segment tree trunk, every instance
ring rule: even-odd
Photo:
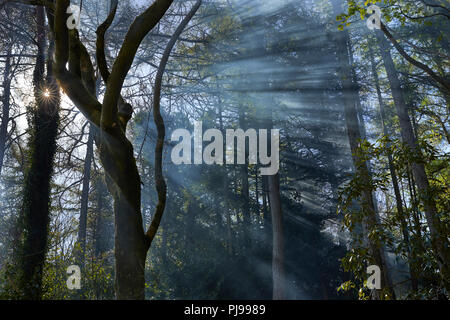
[[[409,260],[409,265],[412,289],[416,292],[418,289],[418,283],[415,266],[413,262],[414,260],[411,249],[409,236],[409,232],[406,219],[407,219],[403,209],[402,200],[398,180],[393,161],[392,154],[390,151],[390,143],[387,146],[388,151],[387,156],[388,160],[388,164],[395,196],[398,220],[400,221],[403,239],[407,248],[407,252]],[[381,91],[372,48],[369,42],[369,53],[371,61],[371,66],[375,84],[380,111],[381,124],[384,136],[391,137],[386,122],[386,115],[384,103],[382,97]]]
[[[148,249],[146,242],[142,221],[141,208],[141,192],[140,179],[133,153],[133,148],[130,142],[123,136],[120,138],[114,138],[102,131],[102,143],[100,147],[100,158],[105,169],[108,189],[112,195],[114,200],[115,228],[115,286],[117,299],[145,299],[145,278],[144,274],[146,254]]]
[[[272,269],[273,277],[273,300],[280,300],[285,299],[285,283],[284,260],[284,245],[283,222],[280,193],[279,184],[279,175],[277,174],[272,176],[268,176],[268,183],[271,215],[272,219],[273,241]]]
[[[258,225],[260,222],[261,218],[260,209],[260,205],[259,201],[260,197],[259,187],[258,170],[258,165],[256,165],[255,168],[255,179],[254,177],[255,185],[255,198],[256,200],[255,205],[255,209],[256,215],[258,219]]]
[[[86,153],[83,171],[84,174],[83,179],[81,201],[79,224],[78,237],[78,242],[80,245],[80,251],[77,258],[79,266],[83,269],[85,260],[86,242],[87,219],[89,199],[89,194],[91,174],[91,165],[94,155],[94,141],[99,142],[99,137],[97,128],[93,125],[89,123],[89,129],[88,140],[86,146]],[[98,96],[100,83],[100,78],[98,78],[95,84],[91,82],[87,84],[89,91],[96,96]]]
[[[441,223],[438,214],[435,201],[432,194],[423,162],[416,160],[411,161],[413,174],[419,191],[420,197],[425,209],[425,215],[430,232],[432,247],[437,259],[445,287],[450,292],[450,271],[449,267],[450,259],[446,230],[441,230]],[[423,158],[415,137],[408,113],[406,104],[398,74],[391,56],[388,42],[380,31],[376,31],[377,37],[390,86],[399,121],[402,140],[414,154],[417,159]]]
[[[372,184],[369,169],[366,162],[362,162],[358,155],[358,151],[360,147],[361,136],[356,107],[357,101],[359,99],[357,89],[353,80],[352,70],[351,69],[348,45],[350,41],[348,30],[336,32],[337,59],[340,65],[339,69],[339,73],[342,83],[344,110],[350,146],[355,169],[359,170],[359,174],[368,186]],[[382,247],[379,243],[368,238],[369,247],[373,261],[380,269],[382,273],[383,285],[391,299],[396,297],[393,289],[384,251]],[[372,191],[369,187],[365,187],[362,191],[361,206],[366,216],[364,221],[365,227],[369,231],[377,227],[378,224]],[[331,0],[335,17],[341,13],[339,5],[340,1]],[[382,298],[377,290],[374,290],[374,297],[378,299]]]
[[[285,286],[284,255],[284,241],[283,218],[281,202],[279,172],[274,175],[265,175],[266,180],[270,211],[272,230],[272,291],[274,300],[282,300],[286,298]],[[272,101],[271,106],[265,108],[263,112],[264,120],[267,129],[269,130],[273,128],[273,114],[272,105],[275,103]],[[267,151],[271,145],[271,137],[267,142]],[[274,150],[270,149],[273,152],[279,152],[279,150]]]
[[[93,155],[94,133],[94,129],[90,126],[88,139],[87,143],[87,147],[84,165],[84,172],[82,189],[81,202],[78,236],[78,242],[80,246],[79,260],[78,263],[81,268],[84,266],[86,245],[87,214],[88,212],[89,195],[91,172],[91,166]]]
[[[111,248],[107,244],[108,237],[112,237],[111,233],[108,233],[107,228],[106,230],[107,222],[103,212],[111,212],[106,204],[110,202],[107,200],[108,192],[104,180],[104,175],[97,172],[95,178],[93,182],[93,186],[96,191],[96,195],[95,200],[96,205],[94,214],[95,216],[95,231],[93,239],[94,254],[96,258],[100,257],[106,252]]]
[[[158,195],[158,202],[149,229],[144,233],[141,211],[141,181],[134,156],[132,143],[126,138],[126,124],[132,114],[128,114],[124,125],[114,123],[110,124],[109,116],[114,116],[114,112],[106,117],[102,111],[100,158],[107,174],[108,188],[114,199],[115,227],[115,259],[116,273],[115,282],[117,299],[145,299],[145,262],[147,253],[159,227],[166,203],[166,186],[162,172],[162,159],[165,131],[164,122],[160,112],[160,102],[162,83],[162,77],[171,52],[178,38],[201,4],[201,0],[197,0],[195,5],[179,25],[167,45],[161,59],[155,80],[153,112],[154,121],[157,128],[157,140],[155,150],[155,183]],[[120,106],[109,105],[108,89],[111,83],[108,79],[109,75],[105,61],[102,62],[100,70],[104,79],[108,84],[102,110],[122,110]],[[160,11],[163,15],[170,5],[171,1],[156,1],[154,5],[161,5]],[[112,22],[108,17],[104,24],[103,34]],[[109,17],[114,17],[115,7]],[[120,98],[119,104],[126,105]]]
[[[245,163],[242,167],[240,171],[241,181],[241,193],[240,193],[242,204],[243,227],[244,249],[249,249],[251,243],[250,226],[251,223],[250,218],[250,208],[249,185],[248,162],[248,152],[249,150],[247,141],[245,139],[244,143],[245,147]],[[239,124],[241,128],[245,131],[247,128],[247,122],[245,116],[245,110],[242,104],[239,108]]]
[[[24,240],[21,261],[21,274],[20,281],[21,299],[41,299],[42,291],[42,276],[47,248],[50,196],[50,184],[53,167],[53,160],[56,150],[56,139],[58,130],[59,114],[59,89],[52,75],[52,63],[49,59],[47,66],[47,78],[44,80],[45,66],[45,24],[44,11],[42,7],[37,7],[37,15],[38,53],[34,75],[34,87],[37,110],[35,111],[32,144],[31,164],[26,175],[23,208]],[[49,47],[49,57],[53,51]]]
[[[10,113],[10,104],[11,82],[11,52],[12,48],[9,45],[6,56],[4,73],[3,78],[3,85],[2,108],[2,121],[0,125],[0,176],[2,171],[5,155],[6,149],[6,145],[8,138],[8,128]]]
[[[116,295],[117,299],[145,299],[145,264],[147,249],[142,229],[142,224],[137,224],[141,219],[140,210],[131,204],[129,200],[132,195],[127,192],[124,193],[119,191],[114,196],[115,225],[117,231],[115,237],[115,251]],[[135,229],[140,228],[140,230]]]
[[[268,212],[268,202],[267,197],[268,193],[267,180],[267,176],[262,176],[261,181],[262,179],[262,187],[263,207],[263,216],[264,226],[267,227],[270,225],[270,216]]]

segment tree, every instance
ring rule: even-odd
[[[417,270],[415,270],[416,266],[412,263],[413,257],[413,253],[410,246],[409,233],[407,223],[407,218],[404,212],[398,179],[393,160],[392,154],[388,149],[388,158],[389,170],[391,177],[395,197],[398,219],[400,220],[403,237],[404,242],[405,242],[410,260],[410,270],[412,287],[414,291],[418,291],[418,282],[416,275]],[[390,135],[386,118],[387,117],[379,83],[379,79],[377,71],[372,48],[369,43],[370,62],[376,90],[379,105],[380,113],[381,126],[383,130],[383,134],[388,138]],[[390,144],[388,144],[386,148],[390,149]]]
[[[374,4],[383,2],[393,7],[385,9],[386,18],[392,19],[392,17],[398,18],[403,25],[407,19],[413,21],[419,21],[436,16],[442,15],[448,18],[449,9],[443,5],[428,3],[424,1],[421,1],[422,6],[418,6],[418,17],[412,17],[403,11],[403,1],[368,0],[370,1],[365,1],[365,5],[370,4]],[[443,91],[445,95],[450,95],[450,83],[446,75],[442,76],[427,65],[416,59],[406,52],[391,33],[383,22],[380,21],[380,30],[398,51],[404,59],[430,76]],[[337,16],[338,20],[342,21],[340,28],[343,28],[343,24],[347,23],[348,19],[357,12],[359,12],[363,18],[367,13],[372,14],[372,12],[368,12],[361,2],[353,1],[348,1],[348,13],[339,15]],[[437,10],[439,13],[430,13],[430,8],[432,12]],[[406,4],[406,8],[411,9],[411,7]]]
[[[126,129],[132,113],[132,107],[122,99],[120,91],[140,44],[145,37],[161,19],[172,4],[172,0],[157,0],[134,20],[128,31],[123,44],[110,72],[109,73],[104,54],[104,34],[114,18],[117,7],[117,1],[103,24],[98,28],[97,53],[98,68],[107,87],[103,103],[99,102],[88,89],[94,81],[94,69],[86,47],[81,43],[77,29],[68,30],[67,23],[69,16],[66,11],[71,1],[64,0],[53,3],[46,1],[25,1],[25,3],[45,6],[50,27],[55,40],[55,50],[54,75],[63,90],[92,124],[100,130],[99,148],[101,160],[107,174],[108,188],[114,199],[115,225],[116,293],[118,299],[144,299],[144,271],[146,254],[156,233],[162,212],[158,212],[148,231],[142,230],[142,217],[140,211],[141,182],[133,152],[133,148],[126,136]]]
[[[450,260],[447,240],[446,231],[441,228],[441,223],[439,218],[435,200],[428,179],[420,149],[417,143],[417,139],[414,134],[407,108],[402,87],[400,83],[399,77],[390,53],[390,49],[384,36],[378,32],[376,34],[380,48],[381,54],[389,81],[392,94],[396,108],[400,126],[402,139],[409,149],[412,154],[413,160],[411,164],[416,183],[419,191],[421,200],[424,206],[427,222],[430,229],[431,239],[432,245],[439,262],[439,266],[445,287],[449,288],[449,281],[450,273],[448,262]]]
[[[349,39],[348,32],[345,30],[336,34],[337,57],[340,64],[339,71],[342,82],[343,99],[345,110],[345,115],[350,147],[357,176],[358,175],[362,185],[361,198],[362,215],[361,220],[365,228],[364,235],[367,239],[370,249],[370,255],[375,263],[381,270],[383,276],[384,286],[387,290],[387,294],[388,298],[395,298],[395,294],[393,289],[384,251],[380,241],[369,235],[377,232],[378,220],[376,211],[374,205],[371,176],[368,167],[367,160],[360,156],[361,143],[362,139],[356,110],[357,92],[353,80],[351,68],[349,62],[348,49]],[[340,11],[338,1],[332,1],[334,15],[337,16]],[[385,296],[375,291],[375,299],[381,299]]]
[[[50,208],[50,184],[53,168],[53,160],[56,150],[56,139],[58,131],[59,111],[59,88],[53,76],[53,63],[48,58],[47,67],[45,71],[46,59],[45,51],[46,45],[45,20],[44,8],[38,6],[36,10],[37,30],[37,39],[38,53],[33,77],[35,101],[37,107],[33,117],[33,133],[30,146],[31,152],[30,162],[25,181],[22,217],[23,221],[23,247],[20,253],[19,298],[39,300],[42,296],[42,275],[47,249],[48,231]],[[49,56],[53,53],[53,47],[50,43]]]

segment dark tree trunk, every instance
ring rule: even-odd
[[[286,298],[285,278],[284,243],[283,216],[282,210],[280,188],[280,181],[279,172],[274,175],[265,175],[264,177],[267,184],[267,193],[269,202],[270,214],[270,221],[272,228],[272,292],[274,300],[281,300]],[[265,108],[263,112],[263,122],[269,132],[274,127],[273,116],[273,110],[271,106]],[[279,150],[272,150],[271,147],[271,138],[269,138],[267,142],[267,150],[271,150],[273,152],[279,152]]]
[[[268,201],[267,197],[268,193],[267,178],[267,176],[262,176],[261,181],[262,179],[262,187],[263,207],[263,212],[264,226],[267,227],[270,225],[270,217],[268,207]]]
[[[228,199],[229,191],[229,183],[227,170],[225,165],[224,164],[222,171],[223,169],[223,192],[224,210],[223,208],[226,218],[227,237],[228,245],[228,250],[229,254],[232,254],[234,249],[233,250],[234,244],[234,238],[232,232],[232,225],[230,209],[228,204],[229,198]]]
[[[226,220],[227,246],[228,253],[231,255],[233,252],[233,239],[231,223],[231,219],[228,202],[229,188],[228,174],[227,169],[224,164],[222,167],[222,175],[223,179],[222,183],[223,189],[223,211],[225,215]],[[218,98],[219,124],[220,130],[224,136],[225,133],[223,118],[223,105],[220,96]],[[226,153],[226,147],[224,144],[223,149],[223,155],[227,154]]]
[[[145,299],[145,279],[144,275],[146,254],[148,249],[143,228],[141,209],[141,183],[133,152],[133,148],[130,142],[123,136],[122,139],[113,138],[102,131],[102,143],[100,147],[100,158],[105,169],[108,189],[112,195],[114,200],[115,226],[115,277],[116,295],[117,299]]]
[[[86,146],[86,153],[83,171],[83,177],[79,224],[78,237],[78,242],[80,246],[80,251],[78,254],[78,265],[83,269],[85,260],[86,250],[86,242],[87,222],[89,198],[90,183],[91,177],[91,166],[94,155],[94,142],[98,143],[100,138],[98,129],[93,125],[89,123],[89,129],[88,140]],[[100,77],[95,81],[90,81],[86,84],[88,91],[98,97],[100,82]]]
[[[98,148],[101,162],[105,170],[105,180],[108,189],[113,198],[114,223],[115,227],[114,238],[115,268],[115,291],[117,300],[145,300],[145,261],[149,246],[145,236],[143,220],[141,210],[141,181],[134,155],[133,146],[126,136],[127,123],[131,117],[132,107],[120,97],[117,102],[116,108],[123,111],[123,120],[111,126],[106,126],[102,116],[99,133],[99,143]],[[97,58],[101,75],[107,86],[110,76],[106,62],[104,40],[105,33],[114,19],[118,3],[117,1],[109,1],[109,16],[97,30]],[[115,109],[104,103],[101,109]]]
[[[84,166],[84,172],[82,189],[81,202],[78,236],[78,242],[80,246],[79,260],[78,263],[81,268],[84,266],[86,246],[86,241],[87,219],[89,199],[90,180],[91,176],[91,165],[93,156],[94,134],[94,130],[90,126],[88,139],[87,143],[87,147]]]
[[[5,62],[5,67],[3,77],[3,85],[2,108],[2,120],[0,126],[0,176],[2,171],[6,149],[6,145],[8,138],[8,128],[10,113],[10,104],[11,82],[11,52],[12,48],[9,45],[7,52]]]
[[[256,200],[255,205],[255,209],[256,215],[258,219],[258,224],[259,222],[261,217],[260,214],[260,205],[259,201],[260,197],[259,185],[258,172],[259,169],[257,165],[255,167],[255,179],[254,177],[255,185],[255,198]]]
[[[279,184],[279,175],[277,174],[272,176],[268,176],[268,181],[271,215],[272,219],[273,245],[272,266],[273,278],[273,300],[280,300],[285,299],[285,283],[284,260],[284,244],[283,221],[280,193]]]
[[[115,237],[116,295],[117,299],[145,299],[145,262],[147,253],[156,234],[165,208],[167,187],[162,172],[162,157],[165,133],[165,126],[160,110],[160,101],[162,85],[162,78],[171,52],[177,40],[200,6],[202,0],[198,0],[187,15],[178,26],[168,43],[165,49],[160,62],[155,80],[153,104],[153,116],[157,131],[157,140],[155,148],[155,181],[158,197],[158,201],[149,229],[144,233],[141,211],[141,181],[134,156],[132,143],[126,138],[126,124],[131,116],[131,107],[125,104],[127,113],[125,124],[111,123],[102,115],[100,157],[107,174],[108,188],[114,199],[115,227]],[[158,1],[153,4],[161,4],[162,14],[167,10],[170,5],[171,1]],[[105,61],[101,69],[104,80],[108,82],[108,73]],[[102,108],[110,110],[114,109],[112,105],[108,105],[108,98],[106,94]],[[123,106],[118,106],[119,110],[123,109],[124,102],[118,101]]]
[[[247,141],[244,142],[245,148],[245,163],[242,167],[240,171],[241,181],[241,191],[240,193],[242,204],[243,228],[244,232],[243,236],[244,240],[244,248],[248,250],[251,242],[250,227],[251,222],[250,217],[250,208],[249,185],[248,154],[248,150],[249,150]],[[245,112],[244,107],[242,104],[239,108],[239,124],[241,128],[245,131],[247,128],[247,122],[245,116]]]
[[[93,182],[94,189],[96,190],[96,194],[95,201],[96,205],[95,210],[95,232],[93,237],[93,241],[94,253],[96,258],[100,258],[103,254],[112,248],[112,244],[111,246],[110,243],[113,238],[112,233],[108,231],[108,223],[107,218],[109,214],[112,218],[112,213],[108,205],[111,201],[108,201],[108,191],[105,184],[103,175],[99,173],[96,173],[96,176]]]
[[[24,240],[20,262],[21,272],[19,287],[21,291],[21,299],[42,299],[42,280],[43,270],[47,248],[50,196],[50,185],[53,168],[53,161],[56,150],[56,140],[58,129],[59,113],[59,89],[52,75],[51,60],[47,65],[47,76],[44,80],[45,68],[45,26],[44,11],[42,7],[37,7],[38,54],[34,74],[34,88],[37,107],[34,116],[33,136],[31,140],[31,163],[26,175],[22,218],[23,216]],[[49,57],[52,51],[49,47]]]

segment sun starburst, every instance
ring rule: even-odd
[[[38,102],[41,103],[48,104],[54,102],[58,98],[56,90],[51,87],[47,86],[43,86],[39,89],[38,94]]]

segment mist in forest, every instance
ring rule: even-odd
[[[0,0],[0,69],[2,85],[0,151],[0,299],[35,297],[43,299],[108,299],[143,296],[147,299],[408,299],[434,299],[449,295],[445,242],[448,235],[448,118],[449,114],[448,69],[448,12],[419,1],[398,1],[400,8],[409,3],[422,3],[412,13],[431,23],[414,23],[383,1],[371,1],[383,9],[383,19],[410,59],[406,59],[382,29],[370,30],[356,9],[339,0],[279,1],[257,0],[234,0],[174,1],[141,41],[116,99],[116,122],[109,128],[103,123],[115,76],[127,41],[126,35],[135,18],[155,1],[118,1],[95,1],[70,2],[81,7],[79,30],[66,33],[71,45],[64,46],[53,36],[52,17],[58,22],[58,13],[33,6]],[[279,174],[271,177],[258,173],[263,164],[249,164],[249,144],[245,142],[246,164],[173,164],[171,153],[177,142],[170,139],[177,128],[194,133],[194,121],[202,121],[203,130],[218,129],[225,139],[227,129],[280,130]],[[152,234],[140,265],[143,279],[126,280],[137,252],[124,239],[140,239],[132,233],[143,228],[143,238]],[[366,266],[381,265],[383,288],[367,289]],[[79,264],[82,273],[80,290],[68,290],[66,267]],[[66,87],[57,67],[65,48],[71,55],[67,54],[67,71],[81,79]],[[98,52],[99,26],[113,17],[104,33],[104,66]],[[33,235],[43,243],[41,251],[29,244]],[[89,101],[72,92],[80,83]],[[39,282],[39,289],[23,289],[27,281]],[[419,60],[428,65],[433,73],[410,62]],[[165,138],[160,142],[161,126],[158,111],[163,118]],[[38,200],[40,188],[48,190],[47,199]],[[33,200],[45,209],[33,214]],[[132,292],[133,285],[142,282],[142,292]],[[76,51],[76,40],[83,44],[85,51]],[[159,158],[166,187],[162,190]],[[127,216],[133,223],[120,229]],[[163,201],[163,213],[159,224],[158,213]],[[181,34],[176,31],[188,16]],[[16,26],[17,18],[30,23]],[[123,115],[129,103],[132,113]],[[434,198],[434,210],[427,201]],[[150,232],[156,221],[157,233]],[[54,155],[40,163],[51,151]],[[92,113],[84,105],[94,106]],[[25,270],[34,270],[31,278]]]

